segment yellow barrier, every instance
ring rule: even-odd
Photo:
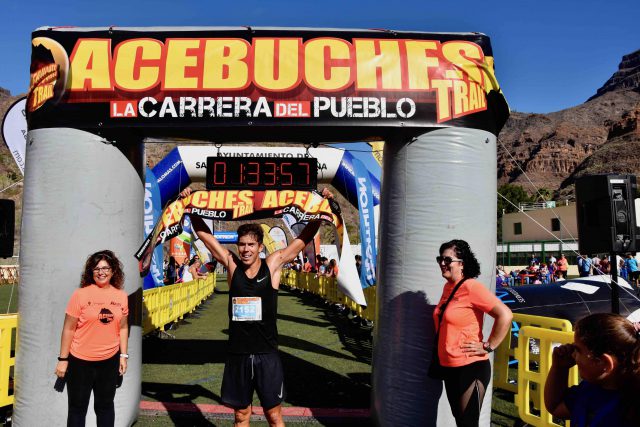
[[[11,405],[14,403],[13,388],[13,378],[12,373],[15,362],[15,354],[12,350],[15,346],[15,337],[17,333],[17,314],[10,314],[8,315],[0,315],[0,407]]]
[[[513,333],[509,333],[495,352],[494,361],[494,387],[515,393],[518,393],[518,384],[514,381],[518,378],[509,378],[509,365],[510,361],[517,358],[515,352],[517,343],[512,342]],[[522,314],[520,313],[514,313],[513,320],[520,328],[527,326],[535,326],[553,330],[566,331],[572,331],[572,326],[569,320]],[[532,355],[532,360],[537,361],[538,355]]]
[[[515,396],[515,403],[518,408],[518,414],[523,421],[531,425],[539,427],[556,426],[562,426],[553,422],[552,416],[543,404],[539,404],[539,416],[531,412],[531,401],[542,400],[547,375],[551,366],[553,348],[558,344],[573,343],[573,332],[552,330],[531,326],[525,326],[520,330],[516,355],[519,362],[518,367],[518,392]],[[531,370],[531,353],[529,348],[531,339],[539,340],[539,361],[537,365],[537,370]],[[578,384],[578,371],[576,366],[569,371],[569,386]],[[539,396],[536,398],[531,395],[532,391]]]
[[[216,280],[216,274],[211,272],[206,279],[199,279],[189,282],[145,290],[143,293],[143,333],[146,334],[178,320],[183,318],[184,315],[195,310],[196,307],[205,299],[214,292]]]
[[[314,294],[320,296],[328,301],[346,306],[359,316],[370,321],[374,321],[376,302],[376,287],[370,287],[363,290],[367,303],[367,308],[362,307],[338,290],[337,279],[321,276],[317,276],[313,273],[304,273],[291,270],[284,270],[281,276],[281,283],[286,285],[293,289],[300,289]]]

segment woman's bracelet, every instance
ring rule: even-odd
[[[128,359],[129,357],[130,356],[126,353],[121,353],[120,356],[122,358]]]
[[[64,357],[58,356],[58,361],[68,361],[69,359],[68,355],[67,357]]]

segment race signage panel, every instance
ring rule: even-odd
[[[165,241],[181,233],[185,214],[196,215],[204,218],[230,221],[237,220],[251,220],[278,217],[288,214],[293,216],[299,221],[323,220],[335,224],[341,243],[344,230],[340,209],[335,201],[323,198],[318,192],[286,190],[270,190],[264,191],[242,190],[227,190],[223,191],[195,191],[185,198],[181,198],[168,205],[164,210],[152,233],[148,235],[140,249],[136,252],[136,257],[140,262],[140,271],[142,275],[148,274],[153,249]]]
[[[148,29],[106,28],[102,29],[44,28],[33,32],[30,94],[27,103],[30,129],[65,126],[103,132],[142,127],[164,134],[177,127],[203,134],[203,127],[220,129],[216,140],[243,138],[252,130],[264,138],[265,127],[278,139],[282,126],[314,126],[316,140],[331,140],[345,125],[354,134],[383,134],[390,129],[402,128],[407,133],[425,133],[419,128],[461,126],[483,129],[497,134],[509,112],[494,74],[492,50],[488,36],[477,33],[455,34],[358,30],[243,28],[186,28]],[[243,128],[241,136],[232,130]]]

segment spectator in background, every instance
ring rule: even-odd
[[[611,272],[611,265],[609,260],[608,257],[604,256],[600,261],[600,270],[601,274],[609,275]]]
[[[550,274],[549,269],[546,264],[547,263],[542,263],[539,272],[539,280],[540,280],[542,284],[546,284],[550,283]]]
[[[322,256],[319,254],[317,254],[316,257],[316,261],[314,267],[314,268],[312,271],[319,274],[320,273],[320,269],[323,264],[322,260]]]
[[[552,283],[556,281],[557,266],[556,262],[552,262],[554,263],[549,263],[548,267],[549,273],[549,283]],[[554,257],[553,257],[554,259],[556,258]]]
[[[623,279],[628,280],[629,275],[628,272],[626,265],[626,259],[621,259],[619,262],[618,267],[620,275]]]
[[[639,270],[637,261],[631,252],[626,255],[625,265],[628,275],[630,281],[633,287],[637,289],[638,287],[638,278],[640,274],[640,270]]]
[[[563,253],[561,253],[557,263],[558,278],[563,279],[567,279],[568,265],[568,261]]]
[[[532,253],[529,262],[529,266],[533,266],[538,264],[539,262],[538,258],[536,257],[535,253]]]
[[[328,264],[328,259],[325,257],[321,257],[321,262],[319,267],[318,268],[318,274],[319,276],[323,276],[327,274]]]
[[[201,273],[200,269],[202,265],[201,261],[200,261],[199,257],[194,257],[191,261],[188,270],[193,280],[199,279],[203,279],[207,277],[207,273]]]
[[[551,254],[551,255],[548,259],[548,263],[549,265],[554,264],[558,261],[557,260],[553,254]]]
[[[165,277],[163,281],[165,285],[170,285],[176,283],[177,279],[179,265],[173,256],[171,256],[165,272]]]
[[[362,257],[359,255],[355,255],[355,262],[359,278],[360,276],[361,278],[361,273]]]
[[[306,273],[310,273],[312,270],[312,266],[307,257],[306,256],[302,259],[304,259],[304,262],[302,266],[302,272]]]
[[[580,277],[587,277],[591,275],[592,263],[591,259],[588,255],[582,254],[578,257],[577,262],[579,274]]]
[[[592,264],[592,269],[593,275],[597,275],[601,274],[601,260],[596,253],[591,260]]]
[[[339,268],[335,259],[331,259],[329,263],[327,277],[338,278]]]

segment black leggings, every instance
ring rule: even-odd
[[[119,353],[110,358],[102,361],[86,361],[70,355],[68,369],[66,374],[68,398],[68,412],[67,427],[85,426],[85,420],[91,394],[93,390],[94,398],[94,408],[97,420],[97,427],[113,427],[115,422],[114,400],[119,371]]]
[[[477,427],[479,423],[480,410],[482,406],[482,402],[490,380],[491,372],[491,366],[489,360],[475,362],[461,367],[444,367],[444,372],[445,376],[444,381],[446,391],[449,402],[458,427]]]

